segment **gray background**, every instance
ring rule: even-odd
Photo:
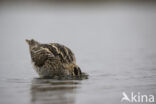
[[[67,2],[69,3],[61,2],[16,2],[0,2],[0,3],[0,104],[79,104],[121,104],[122,92],[125,91],[129,96],[132,91],[137,94],[138,91],[142,94],[156,94],[156,46],[155,48],[156,40],[156,2],[99,2],[95,3],[85,2]],[[66,45],[75,53],[78,65],[80,66],[82,70],[90,75],[88,80],[70,80],[62,81],[46,79],[38,79],[38,76],[32,68],[28,47],[24,39],[30,39],[33,38],[43,43],[56,42]]]

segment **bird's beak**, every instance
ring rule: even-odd
[[[29,44],[30,40],[26,39],[25,41]]]

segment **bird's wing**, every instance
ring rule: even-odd
[[[32,60],[35,64],[36,65],[40,67],[40,66],[44,65],[45,61],[49,58],[50,58],[54,57],[52,53],[46,48],[41,47],[37,50],[32,50],[31,52]]]
[[[59,59],[60,59],[61,62],[66,63],[70,63],[75,62],[75,57],[71,50],[63,45],[61,45],[57,43],[53,43],[49,44],[42,44],[42,47],[47,48],[53,55]]]
[[[52,46],[57,48],[59,52],[62,56],[64,60],[68,63],[72,63],[72,62],[76,63],[76,61],[74,53],[67,47],[63,45],[57,43],[53,43],[55,44],[52,44]]]

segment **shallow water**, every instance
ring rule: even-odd
[[[0,2],[0,45],[1,49],[0,60],[0,104],[96,104],[121,104],[122,92],[126,92],[129,97],[131,92],[149,95],[150,94],[156,96],[156,46],[155,48],[156,40],[156,3],[133,3],[123,2],[118,3],[111,2],[93,3],[89,4],[85,3],[65,3],[67,4],[48,2],[28,2],[22,3],[14,2]],[[78,65],[80,66],[83,71],[89,74],[89,78],[84,80],[64,80],[44,79],[40,79],[36,73],[32,68],[28,47],[25,41],[26,38],[33,38],[41,42],[59,42],[71,48],[76,56]],[[153,104],[151,103],[144,103],[147,104]]]

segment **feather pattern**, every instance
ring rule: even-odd
[[[79,76],[81,75],[81,71],[79,67],[76,64],[76,59],[74,53],[67,47],[61,44],[56,43],[42,44],[32,39],[33,40],[26,40],[29,46],[29,48],[33,65],[38,74],[42,77],[51,76],[61,76],[68,75]]]

